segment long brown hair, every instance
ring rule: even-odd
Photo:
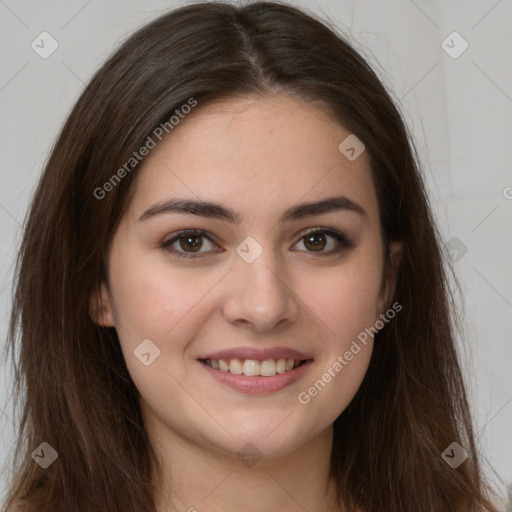
[[[395,240],[403,241],[403,254],[393,301],[401,304],[404,310],[378,334],[368,372],[354,399],[335,422],[331,469],[339,491],[339,500],[348,510],[422,512],[496,510],[488,500],[489,492],[480,469],[468,403],[454,340],[453,306],[440,244],[412,142],[397,107],[369,65],[337,32],[313,16],[288,5],[263,1],[242,6],[210,2],[193,4],[165,14],[130,36],[96,73],[70,113],[50,155],[31,204],[17,262],[9,343],[15,362],[15,388],[17,400],[23,394],[12,480],[4,509],[21,504],[30,512],[154,511],[153,451],[143,422],[136,389],[127,370],[115,329],[97,326],[89,316],[89,299],[105,276],[105,253],[131,197],[136,167],[101,194],[97,193],[146,141],[149,135],[192,97],[198,106],[237,95],[286,92],[315,103],[366,144],[378,197],[385,249]],[[35,463],[30,454],[44,441],[58,452],[58,459],[46,470]],[[440,454],[454,441],[463,446],[470,458],[453,470]],[[387,270],[391,259],[385,250]]]

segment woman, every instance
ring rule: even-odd
[[[200,3],[174,10],[144,27],[126,41],[92,79],[69,116],[53,150],[32,202],[20,252],[10,336],[11,349],[20,351],[16,375],[18,391],[26,387],[16,465],[6,508],[34,511],[263,511],[494,511],[480,469],[468,404],[454,342],[451,302],[439,242],[411,143],[396,107],[368,64],[341,38],[316,19],[292,7],[267,1],[239,7],[221,3]]]

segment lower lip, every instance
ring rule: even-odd
[[[242,374],[239,375],[214,369],[208,365],[200,361],[199,364],[216,380],[238,391],[249,394],[263,394],[276,392],[292,384],[302,377],[313,360],[308,360],[307,362],[296,368],[290,371],[272,376],[267,377],[261,376],[246,376]]]

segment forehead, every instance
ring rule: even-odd
[[[272,211],[280,212],[289,205],[301,201],[310,201],[329,195],[345,195],[364,206],[370,216],[377,211],[376,198],[371,175],[369,158],[365,151],[352,162],[339,150],[339,145],[351,134],[348,130],[331,119],[319,106],[283,95],[233,98],[197,107],[187,116],[151,151],[138,168],[132,207],[136,211],[147,208],[148,202],[167,199],[174,196],[215,200],[229,205],[237,211],[253,216]]]

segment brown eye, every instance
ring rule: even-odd
[[[321,255],[328,255],[340,252],[346,249],[355,247],[355,243],[350,240],[342,233],[330,228],[319,229],[315,228],[303,236],[299,242],[303,242],[307,252],[315,252]],[[329,241],[334,240],[334,243]],[[329,250],[323,250],[327,248]]]
[[[217,252],[219,248],[206,233],[200,230],[182,230],[170,239],[161,243],[161,248],[180,257],[189,258],[197,258],[205,256],[209,252]],[[342,233],[330,228],[319,229],[315,228],[304,235],[299,241],[304,243],[305,248],[305,252],[316,253],[321,256],[327,256],[338,253],[349,248],[355,247],[355,243],[350,240]],[[204,246],[204,240],[211,244],[210,248]]]
[[[306,247],[314,251],[320,251],[324,249],[327,243],[325,235],[322,233],[314,233],[304,237]]]
[[[186,230],[178,233],[175,236],[161,244],[161,248],[169,252],[177,255],[181,257],[201,257],[203,254],[208,252],[208,250],[201,251],[204,245],[204,238],[211,246],[210,250],[215,248],[216,246],[211,239],[203,232],[199,230]]]
[[[201,237],[197,235],[186,235],[179,238],[180,246],[184,251],[190,249],[194,252],[198,252],[202,245]]]

